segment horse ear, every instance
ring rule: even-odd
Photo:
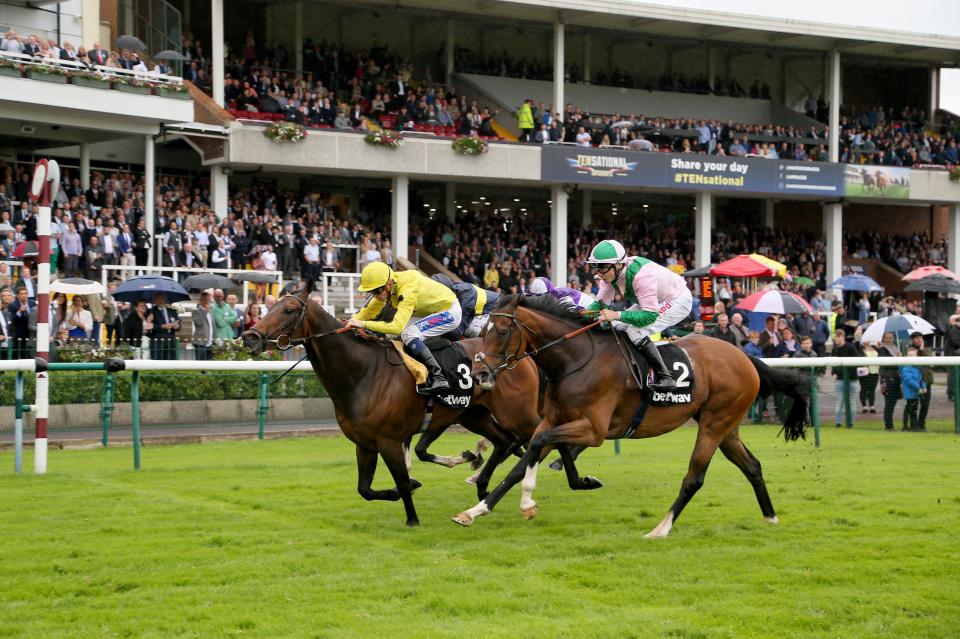
[[[305,292],[308,294],[312,293],[315,289],[315,283],[312,277],[307,277],[304,288]]]

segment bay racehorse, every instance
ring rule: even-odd
[[[314,284],[309,280],[304,288],[281,298],[257,324],[241,336],[247,348],[256,354],[272,344],[282,348],[302,342],[315,373],[333,402],[338,423],[343,432],[356,446],[359,494],[367,500],[403,500],[409,527],[419,524],[411,492],[421,485],[410,477],[410,443],[415,434],[424,431],[415,449],[419,459],[448,466],[473,460],[466,451],[457,458],[438,457],[427,453],[427,447],[451,425],[457,423],[492,442],[494,449],[476,482],[479,499],[485,496],[488,482],[497,465],[527,443],[538,422],[539,381],[537,367],[531,360],[511,370],[502,387],[489,391],[480,390],[474,383],[472,402],[467,409],[447,407],[436,399],[431,419],[425,430],[423,426],[428,399],[416,392],[413,378],[394,349],[378,340],[361,340],[323,309],[318,299],[310,296]],[[396,484],[396,489],[376,490],[371,488],[379,455],[383,458]],[[481,340],[477,338],[460,342],[471,358],[479,351]],[[469,370],[463,370],[460,379],[451,379],[451,383],[472,383]]]
[[[600,446],[605,439],[654,437],[670,432],[691,418],[697,421],[698,431],[693,453],[678,496],[661,522],[647,537],[665,537],[688,502],[703,484],[706,470],[717,448],[742,471],[753,486],[763,517],[770,523],[778,522],[757,460],[740,440],[738,425],[759,392],[775,388],[794,400],[783,429],[788,441],[805,436],[808,384],[793,371],[771,368],[724,341],[704,336],[688,336],[676,341],[691,361],[695,379],[692,404],[651,406],[633,432],[629,431],[643,396],[612,333],[589,332],[564,340],[585,324],[584,317],[546,296],[503,296],[484,337],[482,355],[476,358],[474,374],[482,388],[499,388],[510,383],[503,374],[529,358],[535,359],[548,380],[542,418],[523,458],[500,485],[474,507],[453,517],[454,522],[469,526],[478,516],[488,514],[511,487],[522,480],[521,513],[528,519],[538,512],[533,496],[539,462],[557,446],[570,482],[596,482],[592,477],[579,478],[568,447]]]

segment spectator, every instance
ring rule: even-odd
[[[127,316],[123,326],[123,339],[133,348],[137,349],[141,348],[143,335],[150,335],[153,331],[152,315],[147,309],[147,303],[143,300],[138,300],[133,304],[133,309]]]
[[[16,290],[16,299],[8,305],[8,311],[12,317],[14,346],[12,359],[26,359],[33,356],[34,349],[30,342],[35,342],[36,337],[37,309],[36,305],[30,302],[25,286],[19,286]]]
[[[919,411],[915,425],[917,430],[926,431],[925,424],[929,409],[931,392],[921,393],[919,400]],[[934,355],[933,351],[925,346],[923,334],[914,331],[911,335],[911,347],[914,348],[919,356],[930,357]],[[928,390],[932,388],[934,379],[933,368],[929,366],[918,367],[920,371],[923,382]]]
[[[100,281],[103,261],[103,253],[98,241],[98,237],[94,235],[89,238],[85,254],[85,266],[87,279],[95,281]]]
[[[748,340],[748,329],[743,323],[744,318],[741,312],[734,312],[731,316],[731,320],[730,327],[737,340],[736,347],[741,348]]]
[[[867,367],[857,367],[857,374],[860,384],[860,400],[862,413],[876,413],[875,405],[876,399],[876,391],[879,381],[879,369],[876,365]],[[879,357],[879,353],[871,342],[862,342],[863,355],[867,357]]]
[[[215,333],[214,337],[219,341],[233,339],[240,324],[235,311],[225,300],[225,296],[222,289],[215,289],[213,293],[213,304],[210,310],[214,320],[215,328]]]
[[[927,428],[918,421],[918,406],[922,396],[929,395],[927,386],[918,367],[911,365],[900,366],[901,391],[906,403],[904,414],[902,430],[907,431],[916,431],[925,432]],[[918,357],[918,349],[912,345],[907,348],[906,356],[911,357]]]
[[[319,278],[320,268],[320,249],[316,238],[310,238],[309,242],[303,249],[304,260],[307,262],[308,276],[310,280],[315,281]]]
[[[800,346],[794,336],[793,330],[788,326],[782,329],[781,334],[781,342],[773,349],[773,356],[779,358],[788,358],[794,356]]]
[[[13,330],[13,316],[9,308],[14,299],[12,292],[7,287],[0,291],[0,360],[6,360],[11,355],[14,341]]]
[[[154,304],[151,310],[151,322],[154,328],[150,336],[150,349],[151,359],[160,360],[169,360],[176,359],[177,348],[176,339],[176,332],[180,327],[180,323],[176,309],[166,307],[166,296],[162,293],[157,293],[154,298]]]
[[[884,398],[884,422],[885,430],[894,431],[893,418],[896,404],[901,396],[901,382],[898,366],[883,366],[879,368],[880,382],[880,390]],[[888,332],[883,334],[881,343],[877,349],[879,357],[899,357],[900,353],[895,343],[895,337],[893,333]]]
[[[855,367],[836,366],[831,370],[835,380],[835,423],[838,428],[843,425],[846,410],[846,400],[855,397],[859,390],[859,385]],[[860,351],[855,343],[846,341],[846,333],[839,327],[834,333],[834,342],[831,356],[843,358],[848,357],[857,357],[861,355]],[[852,428],[855,421],[856,412],[852,408],[849,412],[850,416],[850,422],[847,428]],[[848,385],[849,394],[845,393],[844,384]]]
[[[760,332],[751,330],[748,334],[748,340],[742,347],[743,350],[748,356],[760,358],[764,357],[763,351],[759,344],[760,336]]]
[[[763,352],[763,357],[773,357],[775,348],[779,345],[781,338],[779,333],[776,329],[777,323],[777,318],[773,315],[768,315],[765,320],[765,325],[763,330],[760,334],[759,345]]]
[[[826,353],[826,343],[829,339],[830,335],[830,330],[828,322],[824,319],[822,313],[814,313],[815,320],[814,329],[812,336],[813,345],[818,357],[823,357]]]
[[[86,340],[90,339],[93,328],[93,319],[90,311],[86,309],[86,305],[81,295],[74,295],[71,304],[70,309],[66,314],[63,325],[68,331],[68,338],[72,340]]]
[[[214,339],[218,336],[217,322],[211,308],[210,290],[203,290],[200,295],[199,302],[192,312],[193,335],[192,340],[194,351],[194,358],[199,361],[206,361],[211,359],[211,351]],[[222,291],[219,292],[222,298]]]
[[[701,320],[696,320],[693,325],[692,333],[698,335],[703,335],[705,330],[704,324]]]
[[[945,335],[944,342],[944,354],[947,356],[955,356],[960,354],[960,315],[950,315],[948,328]],[[957,401],[954,392],[957,372],[956,367],[950,366],[948,370],[947,397],[951,401]]]
[[[724,313],[717,316],[717,325],[710,330],[707,334],[712,337],[725,341],[736,347],[738,347],[736,336],[730,327],[728,316]]]
[[[247,307],[244,313],[244,318],[243,322],[244,330],[251,330],[261,318],[261,312],[260,305],[256,303],[250,303]]]
[[[332,240],[328,239],[322,252],[322,270],[325,272],[335,272],[340,270],[341,262],[340,252],[339,249],[335,248]]]
[[[534,127],[534,120],[532,110],[533,100],[527,98],[517,111],[518,128],[521,132],[519,137],[519,141],[524,142],[528,142],[532,140],[532,134]]]

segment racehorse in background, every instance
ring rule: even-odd
[[[309,280],[304,288],[281,298],[255,326],[241,335],[244,343],[255,355],[272,344],[282,349],[302,342],[315,373],[332,400],[340,428],[356,446],[359,494],[367,500],[403,500],[409,527],[419,524],[411,493],[421,484],[410,477],[410,445],[414,435],[423,432],[415,450],[420,459],[449,466],[470,461],[474,458],[466,451],[457,458],[441,458],[427,453],[428,446],[452,424],[457,423],[492,442],[495,448],[476,481],[478,498],[483,498],[491,475],[498,464],[527,443],[540,419],[538,412],[539,381],[537,368],[531,360],[504,375],[505,384],[491,392],[482,390],[474,384],[472,401],[467,409],[446,407],[437,399],[429,423],[426,419],[429,398],[417,393],[412,375],[402,363],[396,349],[377,340],[362,340],[325,311],[317,299],[312,297],[313,282]],[[383,458],[396,484],[395,489],[375,490],[371,488],[379,456]],[[473,358],[483,344],[479,338],[461,342],[468,355]],[[469,370],[464,370],[465,382],[472,383]]]
[[[698,431],[693,453],[678,496],[661,522],[646,537],[665,537],[691,498],[703,484],[706,470],[717,448],[742,471],[753,486],[763,517],[770,523],[778,522],[761,471],[761,465],[740,440],[739,424],[760,390],[777,389],[794,400],[783,429],[788,441],[805,436],[808,384],[793,371],[772,368],[724,341],[702,336],[687,336],[675,342],[686,354],[695,372],[692,403],[644,408],[646,390],[639,387],[614,335],[589,333],[568,339],[585,322],[582,316],[548,296],[528,297],[514,295],[502,297],[485,335],[481,355],[475,359],[474,374],[480,386],[490,389],[512,383],[503,374],[532,357],[548,379],[543,415],[525,455],[499,486],[476,506],[455,516],[452,520],[465,526],[491,511],[511,487],[522,480],[521,514],[528,519],[538,512],[532,496],[539,464],[554,447],[558,447],[571,485],[578,482],[594,487],[594,477],[579,478],[568,446],[601,446],[605,439],[654,437],[670,432],[692,418],[697,421]]]

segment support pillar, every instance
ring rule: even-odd
[[[298,0],[295,4],[294,37],[295,61],[295,67],[298,75],[302,74],[303,70],[303,48],[304,44],[303,27],[303,0]]]
[[[588,189],[581,189],[582,198],[581,203],[582,207],[581,216],[581,229],[588,229],[592,223],[592,191]]]
[[[582,72],[584,84],[591,84],[591,37],[589,33],[585,33],[583,36],[583,65]]]
[[[551,241],[550,245],[551,263],[551,277],[556,286],[564,286],[567,281],[567,212],[568,196],[563,184],[558,184],[551,187],[551,226],[550,233]]]
[[[403,258],[409,260],[408,251],[409,234],[408,230],[409,222],[409,178],[405,175],[392,177],[391,220],[391,239],[393,247],[393,252],[395,259]]]
[[[826,258],[826,269],[825,276],[827,285],[842,276],[842,203],[830,203],[823,206],[823,231],[825,240]]]
[[[948,256],[947,254],[948,269],[956,273],[956,269],[960,268],[960,203],[952,203],[948,209]]]
[[[564,91],[564,69],[565,65],[564,54],[564,25],[561,21],[554,22],[554,37],[553,66],[554,70],[553,79],[553,100],[555,112],[564,113],[565,98]]]
[[[455,36],[454,23],[452,19],[448,19],[446,27],[447,32],[445,49],[446,53],[445,83],[448,89],[452,86],[452,79],[455,69]]]
[[[707,191],[696,195],[695,200],[696,204],[695,217],[695,260],[697,269],[710,263],[711,257],[712,227],[713,195]]]
[[[147,265],[155,265],[154,256],[158,254],[154,236],[156,232],[155,225],[155,153],[154,138],[150,133],[144,136],[145,145],[144,166],[144,202],[145,224],[146,230],[151,234],[151,246],[148,252]]]
[[[224,21],[223,0],[211,0],[211,44],[213,101],[221,107],[225,107],[224,92],[224,57],[225,53],[224,44]]]
[[[715,87],[714,80],[715,80],[716,70],[714,62],[714,52],[713,47],[707,45],[706,52],[706,73],[711,95]]]
[[[841,59],[840,52],[836,50],[831,53],[830,93],[828,97],[829,101],[829,161],[835,163],[839,161],[839,110],[842,99],[841,84]]]
[[[90,162],[91,156],[89,143],[80,143],[80,173],[79,177],[81,186],[85,191],[90,188]]]
[[[772,230],[775,225],[775,208],[776,200],[769,198],[764,200],[764,226]]]
[[[447,221],[452,224],[456,222],[456,186],[454,182],[445,183],[445,189],[444,208]]]
[[[937,66],[930,69],[930,90],[929,101],[927,111],[928,123],[932,126],[934,122],[936,111],[939,106],[940,76],[940,70]]]
[[[225,165],[214,165],[210,167],[210,182],[211,204],[218,221],[224,220],[227,214],[229,195],[229,178],[223,171]]]

